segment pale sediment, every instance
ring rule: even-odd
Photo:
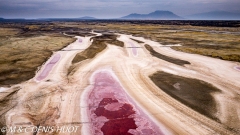
[[[129,45],[130,44],[132,48],[132,52],[134,56],[137,56],[137,51],[136,46],[132,43],[130,41]]]
[[[40,81],[47,77],[49,73],[52,69],[55,64],[60,60],[61,56],[60,54],[55,54],[51,60],[46,64],[42,72],[40,73],[36,79],[38,81]]]
[[[240,71],[240,66],[235,66],[234,69],[236,69],[236,70]]]
[[[135,134],[137,133],[176,134],[239,134],[240,122],[239,110],[240,78],[239,71],[233,68],[236,63],[193,54],[189,54],[172,50],[170,47],[163,47],[158,43],[138,37],[133,37],[142,43],[134,43],[134,47],[141,47],[141,49],[136,49],[138,57],[133,57],[134,53],[133,49],[125,48],[119,46],[107,45],[102,51],[87,59],[72,64],[72,61],[77,54],[82,52],[91,45],[91,37],[79,37],[78,40],[61,51],[55,53],[49,60],[36,75],[36,79],[40,74],[40,81],[36,82],[32,79],[24,83],[17,85],[20,87],[10,99],[19,102],[14,102],[13,108],[3,108],[7,111],[4,116],[7,126],[19,124],[36,126],[57,125],[76,125],[80,126],[79,130],[75,133],[63,133],[66,134],[93,134],[97,131],[106,133],[113,132],[121,133],[123,131],[111,131],[112,126],[119,122],[125,132]],[[170,81],[169,86],[176,91],[185,88],[181,80],[181,77],[198,80],[202,80],[216,87],[219,91],[211,93],[207,96],[207,100],[211,99],[214,103],[206,107],[214,110],[210,111],[218,120],[213,119],[208,116],[193,109],[183,102],[179,101],[161,87],[157,87],[157,81],[164,82],[164,80],[157,80],[155,83],[148,77],[159,71],[178,76],[175,83]],[[147,44],[153,48],[155,52],[174,59],[180,59],[191,63],[181,66],[152,56],[148,50],[144,48],[144,44]],[[128,46],[132,36],[122,34],[118,39]],[[42,70],[43,72],[47,65],[53,66],[41,76]],[[73,74],[68,74],[69,67],[74,66]],[[183,92],[181,97],[189,96]],[[199,99],[196,105],[201,104]],[[201,89],[196,92],[201,93]],[[78,41],[81,38],[82,42]],[[145,124],[149,126],[142,126]]]
[[[80,42],[81,44],[82,40],[81,38],[80,38],[78,38],[78,42]]]
[[[0,88],[0,92],[3,92],[7,90],[9,88],[1,87]]]

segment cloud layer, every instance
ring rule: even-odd
[[[148,13],[157,10],[168,10],[173,12],[179,15],[187,15],[196,13],[212,11],[217,10],[221,10],[240,13],[240,0],[184,0],[186,1],[178,0],[0,0],[0,17],[11,18],[37,18],[60,17],[79,17],[88,15],[89,16],[93,16],[99,18],[117,18],[126,15],[130,13]]]

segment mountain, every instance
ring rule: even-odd
[[[157,11],[147,14],[139,14],[135,13],[127,15],[128,16],[121,17],[121,19],[138,20],[183,20],[183,18],[169,11],[163,11],[157,10]]]
[[[85,17],[81,17],[78,19],[87,20],[91,20],[98,19],[93,17],[87,16],[83,16]]]
[[[235,13],[224,11],[212,11],[210,12],[201,13],[190,15],[185,17],[186,19],[197,20],[240,20],[240,15],[239,13]]]

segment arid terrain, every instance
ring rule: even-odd
[[[169,21],[165,22],[145,21],[106,21],[70,21],[26,22],[6,22],[1,24],[0,31],[0,134],[19,134],[26,135],[57,134],[110,135],[114,134],[155,135],[169,135],[173,134],[188,135],[210,135],[214,134],[229,135],[240,135],[240,42],[239,37],[240,33],[239,22],[207,22]],[[58,130],[58,127],[75,127],[74,130]],[[17,128],[13,131],[7,130],[13,127]],[[45,131],[41,128],[50,128]]]

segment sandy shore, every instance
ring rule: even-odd
[[[79,63],[74,64],[76,71],[73,75],[68,75],[68,69],[72,64],[71,62],[75,55],[91,45],[90,37],[76,37],[77,40],[62,50],[55,53],[41,68],[36,74],[36,77],[26,82],[12,87],[11,89],[17,86],[21,89],[17,92],[18,102],[15,107],[11,109],[5,114],[7,126],[45,126],[49,125],[56,126],[80,126],[75,132],[55,132],[61,134],[91,134],[90,123],[91,125],[88,109],[88,93],[94,85],[93,77],[96,71],[105,70],[110,70],[121,85],[125,92],[134,103],[154,123],[159,126],[164,134],[197,134],[201,135],[216,134],[240,134],[240,100],[238,95],[240,94],[240,72],[237,68],[240,64],[236,62],[231,62],[193,54],[189,54],[172,50],[169,46],[163,46],[156,42],[139,37],[135,37],[121,34],[118,40],[125,42],[125,47],[120,47],[108,45],[107,48],[92,59],[85,60]],[[180,76],[202,80],[211,84],[222,91],[212,95],[217,105],[218,111],[216,115],[220,122],[211,119],[197,112],[178,101],[164,92],[153,83],[149,76],[158,71],[161,71]],[[144,46],[144,44],[150,45],[157,52],[167,56],[180,59],[185,60],[192,64],[181,66],[153,57]],[[52,67],[45,73],[44,77],[38,78],[56,55],[60,56],[59,61],[54,61]],[[144,42],[138,43],[130,38]],[[21,134],[34,134],[31,132],[27,133],[18,133]],[[39,131],[37,134],[47,134]]]

